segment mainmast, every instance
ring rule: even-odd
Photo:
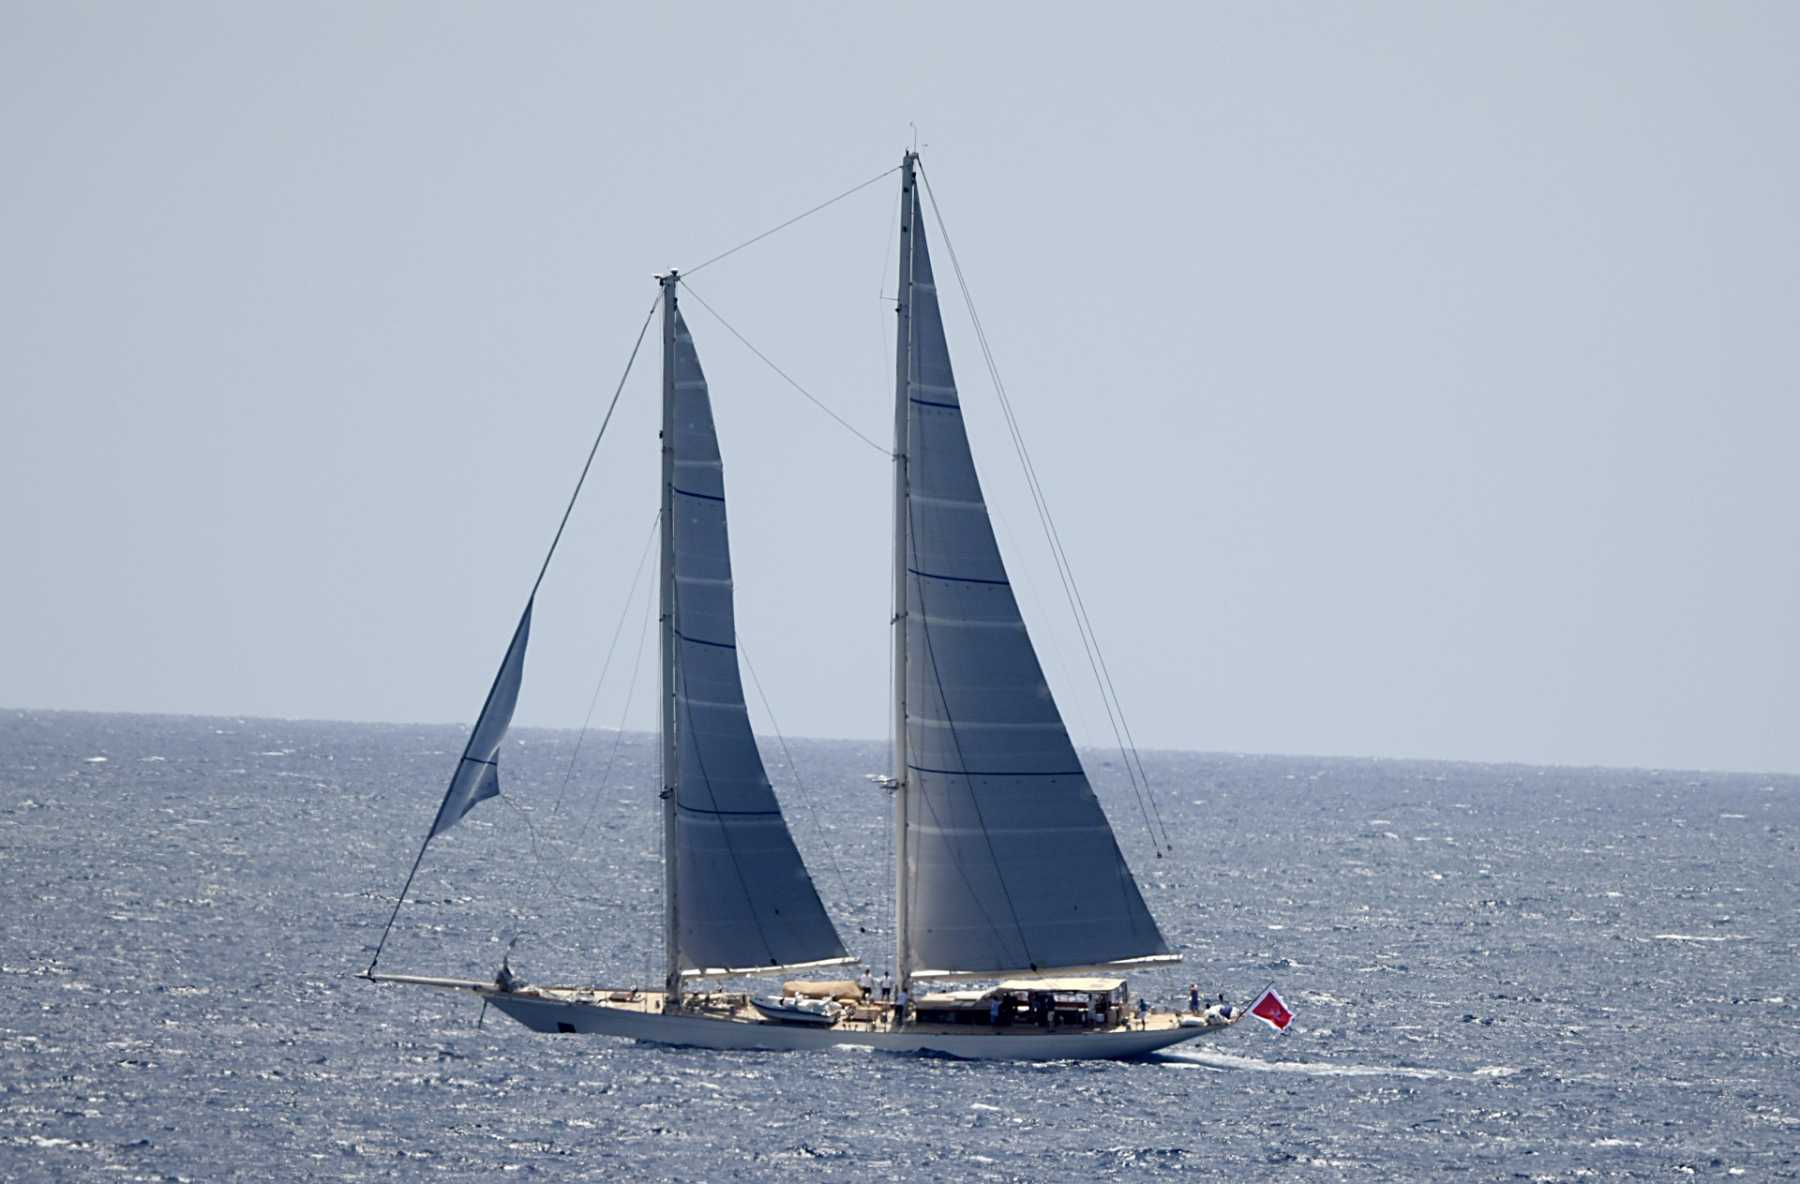
[[[910,777],[907,738],[907,560],[909,523],[908,482],[908,434],[912,352],[913,227],[917,212],[915,164],[917,154],[909,150],[903,156],[897,305],[897,364],[893,461],[894,487],[893,621],[894,791],[896,926],[895,972],[898,990],[910,991],[911,970],[909,881],[910,848],[908,826]]]
[[[679,936],[677,802],[676,693],[674,630],[675,594],[675,561],[672,505],[674,482],[676,303],[678,273],[672,270],[658,278],[662,288],[662,392],[660,538],[661,547],[659,612],[661,773],[663,816],[665,953],[665,1009],[679,1004],[681,988],[681,954]]]

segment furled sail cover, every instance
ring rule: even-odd
[[[499,794],[497,766],[499,749],[511,722],[522,680],[524,660],[529,636],[532,603],[528,602],[516,628],[500,668],[434,821],[428,841],[454,826],[476,803]]]
[[[753,738],[738,666],[722,469],[707,387],[688,328],[677,314],[675,343],[672,516],[675,596],[674,630],[677,751],[677,856],[679,941],[683,967],[706,970],[784,966],[845,957],[844,948],[788,831]]]
[[[971,454],[954,381],[921,219],[912,221],[912,294],[908,398],[907,713],[910,938],[915,970],[1008,971],[1098,964],[1168,953],[1073,748],[1030,641],[996,543]]]

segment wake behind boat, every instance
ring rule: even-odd
[[[894,990],[884,999],[855,984],[788,981],[779,996],[698,988],[699,982],[823,969],[852,962],[795,846],[751,732],[738,665],[723,470],[706,380],[680,306],[680,275],[660,276],[663,348],[660,623],[665,975],[658,989],[527,986],[505,970],[494,983],[377,972],[381,952],[429,843],[498,788],[497,758],[521,685],[533,600],[557,545],[554,539],[475,727],[365,978],[468,992],[535,1031],[597,1034],[718,1049],[806,1049],[845,1045],[973,1058],[1042,1060],[1133,1057],[1213,1032],[1241,1018],[1228,1010],[1182,1016],[1135,1007],[1123,973],[1178,961],[1150,913],[1070,740],[1013,594],[977,476],[946,342],[919,201],[916,153],[902,160],[893,473],[893,646],[895,897]],[[943,981],[998,981],[984,990],[925,989]]]

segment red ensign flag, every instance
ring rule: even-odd
[[[1268,1024],[1278,1032],[1285,1030],[1293,1020],[1293,1015],[1272,986],[1263,992],[1249,1010],[1250,1014]]]

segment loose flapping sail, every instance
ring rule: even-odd
[[[433,838],[452,828],[476,803],[499,794],[498,765],[499,749],[512,720],[523,676],[524,660],[529,637],[532,604],[528,603],[519,621],[487,700],[469,738],[428,836]]]
[[[997,545],[970,449],[949,356],[910,156],[905,166],[901,218],[896,547],[899,646],[902,760],[896,772],[901,786],[902,974],[1036,971],[1160,958],[1169,954],[1073,748],[1024,623]]]
[[[687,326],[674,306],[673,290],[665,314],[674,313],[669,383],[669,516],[672,610],[664,638],[671,649],[673,745],[675,933],[682,973],[748,971],[847,960],[845,950],[791,837],[763,765],[748,718],[738,660],[722,466],[707,385]]]
[[[524,664],[536,591],[535,587],[525,607],[436,814],[377,943],[366,974],[373,974],[431,840],[449,830],[480,801],[499,795],[498,763],[500,748],[512,720],[523,677]]]

